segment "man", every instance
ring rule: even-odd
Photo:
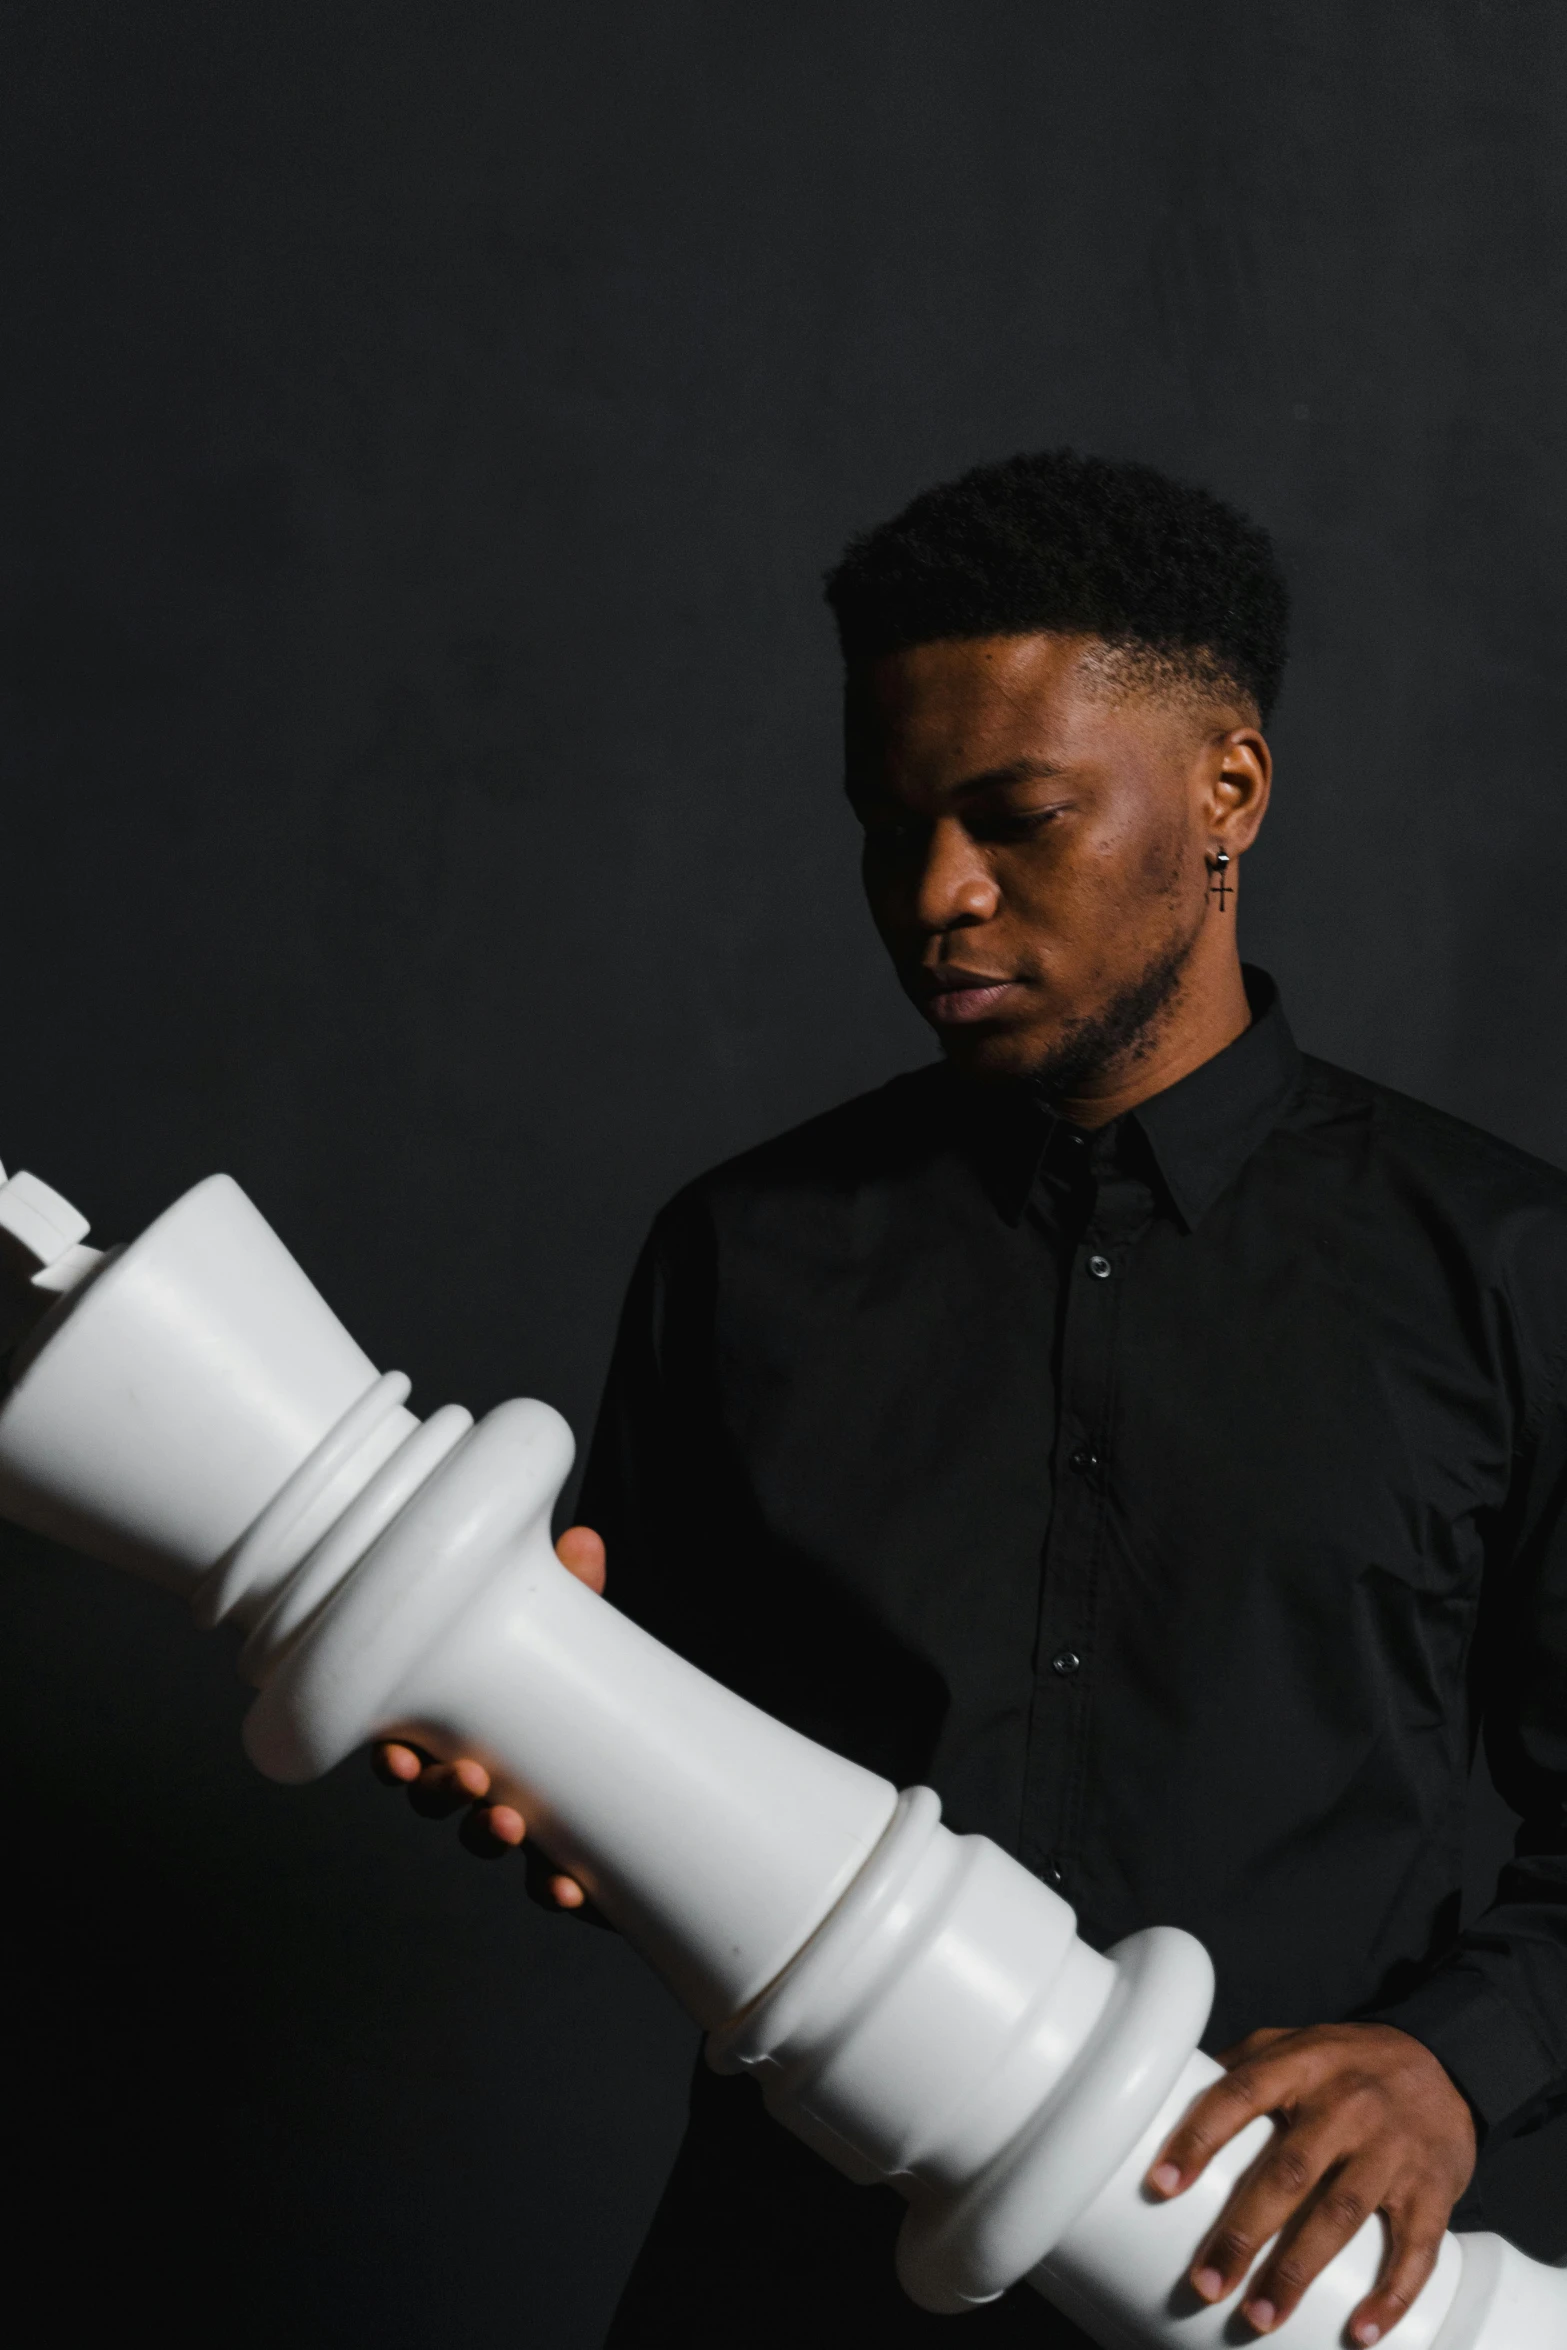
[[[1567,1180],[1497,1141],[1297,1051],[1271,983],[1236,954],[1237,870],[1269,800],[1265,723],[1283,668],[1286,598],[1266,537],[1217,500],[1150,471],[1054,452],[978,469],[852,545],[828,584],[846,658],[847,774],[874,921],[943,1059],[701,1178],[660,1215],[631,1289],[567,1560],[641,1621],[758,1704],[896,1780],[934,1785],[955,1828],[984,1830],[1067,1894],[1096,1945],[1159,1921],[1200,1935],[1219,1971],[1213,2039],[1228,2068],[1155,2163],[1149,2192],[1180,2194],[1215,2149],[1259,2113],[1280,2126],[1192,2265],[1194,2292],[1217,2301],[1250,2275],[1244,2317],[1267,2334],[1373,2210],[1387,2220],[1386,2266],[1350,2330],[1365,2345],[1389,2333],[1423,2284],[1484,2140],[1536,2121],[1567,2088],[1567,1360]],[[899,2299],[890,2274],[895,2198],[850,2187],[767,2121],[750,2085],[698,2076],[688,2137],[610,2338],[616,2349],[718,2333],[753,2344],[899,2342],[938,2325]],[[1465,1933],[1457,1924],[1466,1782],[1482,1716],[1494,1774],[1525,1825],[1492,1909]],[[382,1759],[428,1805],[471,1798],[492,1841],[523,1836],[473,1763],[437,1768],[398,1748]],[[969,2322],[977,2340],[1082,2341],[1030,2294],[1014,2293]]]

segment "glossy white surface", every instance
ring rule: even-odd
[[[641,1631],[561,1567],[550,1544],[550,1509],[572,1459],[570,1430],[546,1404],[503,1404],[460,1442],[323,1609],[307,1637],[274,1661],[246,1727],[247,1751],[271,1777],[313,1778],[377,1731],[401,1730],[437,1753],[475,1753],[528,1818],[537,1840],[580,1879],[703,2025],[719,2023],[757,1995],[814,1930],[878,1843],[896,1802],[892,1787],[752,1708]]]
[[[202,1621],[243,1627],[242,1667],[260,1691],[244,1733],[253,1760],[276,1779],[310,1779],[371,1737],[401,1731],[441,1753],[477,1753],[555,1862],[575,1873],[709,2031],[712,2062],[755,2075],[776,2117],[854,2179],[890,2181],[909,2201],[898,2271],[926,2307],[961,2311],[1025,2276],[1109,2349],[1235,2341],[1235,2303],[1205,2310],[1179,2282],[1234,2179],[1268,2134],[1259,2122],[1176,2203],[1151,2203],[1141,2182],[1165,2132],[1217,2069],[1196,2050],[1213,1988],[1206,1956],[1189,1936],[1157,1927],[1102,1955],[1083,1944],[1068,1905],[985,1839],[951,1834],[930,1791],[895,1789],[751,1707],[648,1637],[561,1568],[549,1544],[550,1512],[571,1460],[571,1434],[546,1404],[504,1404],[477,1426],[455,1405],[417,1422],[401,1374],[378,1375],[238,1188],[220,1176],[190,1192],[129,1249],[101,1260],[81,1243],[82,1219],[33,1178],[0,1184],[0,1226],[36,1311],[61,1293],[20,1351],[16,1383],[0,1407],[0,1512],[185,1593]],[[1448,2238],[1438,2275],[1393,2338],[1402,2350],[1567,2350],[1567,2280],[1490,2237]],[[1297,2350],[1331,2350],[1378,2267],[1381,2228],[1372,2221],[1273,2337]]]
[[[186,1194],[130,1248],[107,1259],[35,1331],[0,1419],[0,1513],[188,1594],[378,1375],[246,1197],[229,1178],[216,1175]]]

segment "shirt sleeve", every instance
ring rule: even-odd
[[[1501,1873],[1494,1900],[1407,1995],[1378,2009],[1375,2018],[1402,2028],[1430,2048],[1468,2099],[1485,2134],[1509,2133],[1567,2103],[1567,1405],[1558,1382],[1538,1433],[1521,1457],[1505,1525],[1499,1528],[1476,1635],[1473,1675],[1488,1762],[1498,1791],[1521,1818],[1513,1857]]]

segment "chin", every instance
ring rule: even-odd
[[[953,1069],[966,1077],[989,1082],[1028,1077],[1050,1057],[1050,1043],[1018,1028],[976,1028],[972,1030],[937,1030],[944,1058]]]

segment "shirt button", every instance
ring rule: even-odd
[[[1083,1446],[1074,1451],[1070,1458],[1069,1464],[1072,1470],[1081,1475],[1089,1475],[1101,1465],[1101,1457],[1096,1450],[1089,1446]]]
[[[1051,1660],[1052,1668],[1057,1675],[1070,1678],[1080,1670],[1081,1658],[1077,1652],[1069,1648],[1063,1648],[1055,1653]]]
[[[1112,1271],[1111,1261],[1102,1254],[1094,1254],[1087,1259],[1087,1270],[1091,1277],[1101,1281],[1110,1278]]]
[[[1041,1874],[1046,1884],[1058,1890],[1064,1883],[1064,1870],[1057,1860],[1051,1858],[1044,1863]]]

